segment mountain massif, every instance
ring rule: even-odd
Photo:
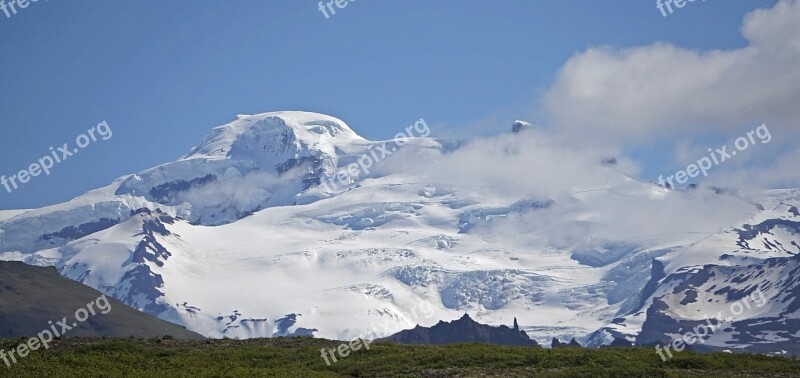
[[[795,353],[798,342],[798,255],[800,251],[800,190],[752,191],[702,186],[684,189],[666,188],[630,177],[615,158],[579,159],[568,151],[558,154],[543,130],[524,122],[515,123],[512,132],[492,138],[455,142],[426,137],[368,142],[335,117],[303,112],[276,112],[242,116],[213,130],[212,134],[179,160],[125,176],[67,202],[37,209],[0,211],[0,259],[54,267],[60,275],[89,286],[129,306],[211,338],[305,335],[344,340],[372,331],[382,338],[408,328],[433,326],[441,319],[459,319],[465,312],[481,323],[498,325],[516,316],[528,336],[546,346],[552,338],[577,339],[582,345],[599,346],[622,340],[642,345],[670,342],[709,317],[722,317],[727,326],[717,328],[704,343],[706,348]],[[763,294],[763,304],[731,313],[732,305],[757,291]],[[531,157],[542,151],[560,156],[562,166],[553,168]],[[574,181],[559,179],[573,170]]]

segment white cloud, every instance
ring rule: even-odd
[[[631,142],[692,133],[713,132],[734,133],[766,122],[775,133],[799,129],[800,67],[800,4],[796,1],[783,0],[771,9],[761,9],[746,15],[741,31],[749,43],[746,47],[728,51],[692,51],[665,43],[619,50],[608,47],[592,48],[571,58],[560,71],[554,84],[544,97],[544,109],[559,129],[581,139]]]
[[[800,186],[800,171],[795,168],[800,161],[800,150],[795,145],[800,133],[800,7],[799,0],[781,0],[773,8],[756,10],[745,16],[741,30],[748,44],[744,47],[732,50],[694,51],[664,43],[624,49],[605,47],[592,48],[569,59],[559,72],[553,85],[543,97],[542,109],[565,143],[581,145],[607,145],[624,151],[660,143],[674,147],[674,164],[680,166],[691,163],[704,155],[707,147],[697,140],[712,136],[715,140],[733,139],[762,124],[767,124],[775,138],[764,151],[748,151],[747,155],[716,168],[707,182],[725,186],[768,187]]]
[[[416,168],[416,174],[423,176],[429,182],[440,182],[462,186],[487,187],[495,188],[499,195],[520,196],[533,193],[549,196],[554,196],[561,193],[602,188],[615,185],[630,179],[624,175],[637,174],[638,167],[629,159],[619,159],[614,167],[605,167],[600,164],[606,158],[617,156],[615,151],[600,146],[593,148],[582,148],[561,144],[559,139],[541,130],[531,130],[517,134],[507,133],[494,137],[472,139],[468,144],[441,158],[433,164],[425,164]]]
[[[446,188],[451,186],[485,198],[485,202],[505,206],[527,196],[556,202],[554,207],[509,216],[476,231],[499,238],[511,238],[533,244],[543,241],[557,248],[569,248],[595,238],[599,240],[629,240],[636,243],[684,233],[712,233],[731,222],[744,221],[757,210],[749,203],[731,195],[719,195],[710,190],[671,191],[633,180],[628,176],[638,168],[627,158],[618,159],[616,165],[603,164],[602,160],[615,151],[596,146],[580,148],[562,144],[559,138],[542,130],[531,130],[518,134],[507,133],[496,137],[474,139],[467,145],[451,153],[426,162],[414,159],[413,182],[425,182]],[[408,174],[407,166],[398,170],[398,174]],[[462,197],[468,198],[470,193],[461,192]]]
[[[178,194],[177,202],[183,204],[187,213],[181,215],[194,221],[202,221],[206,224],[219,224],[238,219],[242,216],[268,206],[278,206],[293,203],[296,194],[302,190],[302,181],[304,172],[302,167],[290,170],[282,175],[274,173],[255,171],[243,173],[232,167],[227,169],[220,178],[202,186],[192,188]]]

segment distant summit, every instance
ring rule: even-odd
[[[466,343],[472,342],[477,343],[524,346],[539,346],[535,341],[530,339],[526,333],[519,329],[515,317],[513,329],[503,325],[496,327],[478,323],[465,313],[461,318],[450,322],[441,321],[435,325],[429,328],[418,326],[410,330],[404,330],[384,339],[389,340],[402,344],[434,344],[439,345],[443,344]]]
[[[568,343],[561,342],[558,338],[552,338],[551,348],[555,349],[556,348],[562,348],[566,347],[575,348],[580,348],[583,347],[579,344],[575,338],[572,338],[570,342]]]
[[[514,133],[518,133],[522,131],[532,129],[533,125],[527,122],[519,120],[518,120],[513,123],[512,128],[512,132]]]

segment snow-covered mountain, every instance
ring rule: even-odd
[[[573,336],[590,345],[607,344],[619,337],[645,344],[668,340],[696,322],[760,288],[768,298],[765,305],[736,316],[727,332],[720,329],[705,346],[779,351],[798,341],[797,260],[800,249],[800,190],[745,192],[716,188],[670,190],[629,177],[614,158],[584,158],[545,143],[547,132],[519,120],[506,136],[456,143],[427,138],[375,142],[363,139],[337,118],[305,112],[278,112],[244,116],[213,130],[213,134],[179,160],[118,179],[108,185],[61,204],[27,211],[0,211],[0,259],[55,266],[61,274],[95,288],[131,306],[211,337],[249,337],[299,334],[344,339],[371,333],[381,337],[418,325],[427,326],[469,314],[481,323],[508,324],[515,316],[532,338],[545,345],[554,337],[568,340]],[[345,185],[324,186],[337,172],[391,144],[392,148],[368,170],[347,176]],[[555,163],[538,161],[537,154],[556,156]],[[563,172],[577,172],[569,181]]]

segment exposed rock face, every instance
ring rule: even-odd
[[[533,125],[527,122],[518,120],[513,123],[512,128],[512,132],[515,133],[519,133],[519,132],[533,128]]]
[[[582,346],[577,341],[575,338],[572,338],[570,342],[568,343],[561,342],[558,338],[552,338],[551,348],[555,349],[556,348],[581,348]]]
[[[623,338],[617,338],[608,346],[613,347],[632,347],[632,343],[629,341]]]
[[[520,330],[516,322],[514,328],[510,328],[504,325],[494,327],[476,322],[466,314],[462,318],[449,322],[442,321],[429,328],[418,326],[410,330],[405,330],[384,339],[389,340],[402,344],[443,344],[466,343],[470,342],[492,344],[526,346],[539,346],[536,342],[530,339],[526,333]]]

